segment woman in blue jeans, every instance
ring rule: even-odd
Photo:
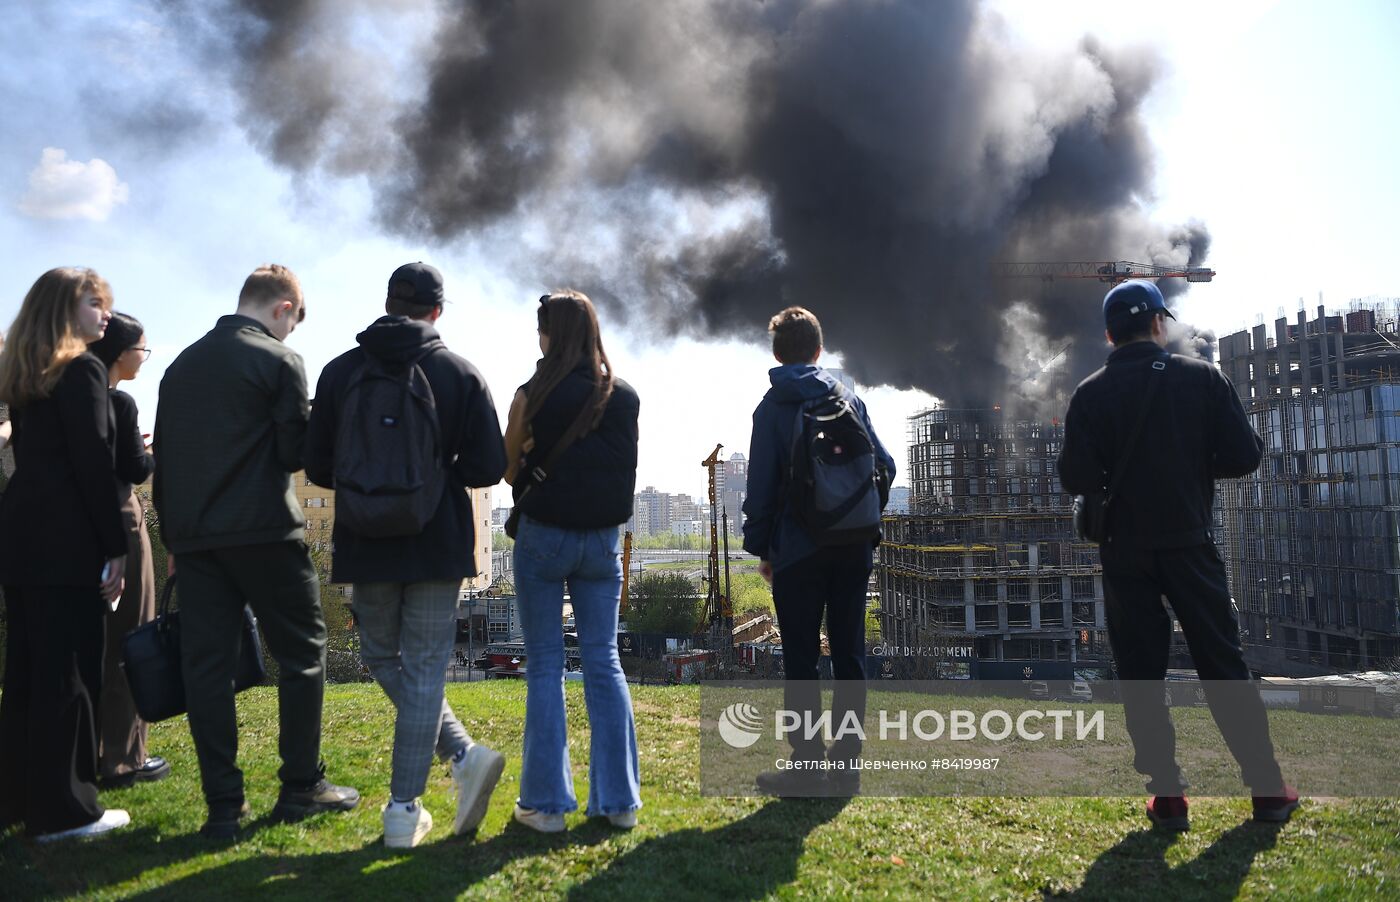
[[[637,457],[639,400],[633,388],[613,375],[601,342],[596,311],[586,295],[575,291],[559,291],[541,297],[537,314],[541,357],[533,377],[518,390],[512,404],[505,439],[518,523],[514,553],[518,602],[526,649],[527,708],[520,793],[514,819],[541,832],[562,832],[565,813],[577,810],[567,746],[563,675],[565,658],[562,623],[565,589],[569,593],[578,633],[586,704],[591,728],[588,817],[603,816],[620,828],[634,827],[641,803],[636,737],[629,692],[618,654],[616,638],[621,581],[617,528],[631,516]]]

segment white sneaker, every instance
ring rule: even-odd
[[[451,769],[456,797],[456,810],[453,829],[455,834],[461,834],[478,826],[483,819],[489,805],[490,798],[503,772],[505,761],[504,756],[478,743],[471,743],[460,761],[452,762]]]
[[[565,828],[565,819],[562,813],[547,814],[534,809],[524,808],[517,803],[514,810],[514,820],[541,833],[553,833],[562,832]]]
[[[606,815],[612,826],[622,829],[631,829],[635,827],[638,821],[636,809],[629,811]]]
[[[44,834],[35,837],[35,841],[43,843],[73,838],[88,838],[127,826],[131,820],[127,811],[120,809],[106,809],[101,817],[89,824],[67,830]]]
[[[416,800],[411,807],[390,803],[385,805],[382,813],[385,846],[389,848],[412,848],[418,845],[429,833],[433,825],[433,819],[422,803]]]

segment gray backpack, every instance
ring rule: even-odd
[[[370,355],[352,374],[341,401],[334,456],[336,518],[354,534],[372,538],[399,537],[420,534],[437,511],[447,483],[434,393],[419,363],[442,345],[436,342],[410,361],[399,363],[384,361]]]

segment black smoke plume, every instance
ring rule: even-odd
[[[1152,53],[1085,42],[1052,54],[1022,45],[998,16],[972,0],[513,0],[443,0],[229,0],[216,7],[170,1],[185,22],[201,24],[210,65],[223,66],[242,100],[242,126],[271,159],[298,172],[368,175],[384,228],[414,238],[489,242],[523,282],[580,287],[641,331],[762,339],[766,318],[785,304],[807,305],[822,318],[828,342],[862,383],[921,388],[960,407],[1055,400],[1104,358],[1100,282],[1000,280],[989,265],[996,260],[1202,263],[1210,240],[1202,225],[1164,226],[1149,218],[1154,152],[1142,105],[1159,70]]]

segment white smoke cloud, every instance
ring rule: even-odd
[[[19,203],[19,210],[30,217],[52,219],[84,219],[92,221],[105,221],[116,206],[127,201],[129,192],[127,184],[120,181],[113,167],[104,160],[97,158],[84,162],[68,159],[65,149],[48,147],[43,150],[39,164],[30,174],[28,191]]]

